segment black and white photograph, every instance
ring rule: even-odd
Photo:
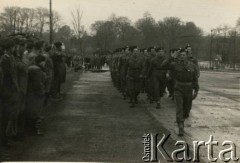
[[[235,0],[0,0],[0,162],[131,162],[135,163],[148,162],[166,163],[171,162],[198,162],[205,163],[240,162],[240,23],[240,0]]]

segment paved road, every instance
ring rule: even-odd
[[[214,139],[219,142],[219,146],[214,149],[214,156],[218,156],[220,150],[224,149],[221,144],[226,140],[231,140],[236,144],[237,148],[237,156],[240,157],[240,142],[239,138],[240,132],[240,90],[239,73],[224,73],[206,72],[202,72],[199,81],[200,85],[200,89],[199,94],[197,99],[193,101],[193,108],[190,116],[185,123],[185,131],[186,133],[184,139],[188,144],[192,144],[193,141],[203,141],[207,142],[212,134]],[[174,123],[175,119],[175,104],[170,102],[170,98],[164,97],[162,101],[163,106],[162,111],[157,110],[150,106],[147,108],[152,115],[164,126],[170,130],[174,139],[177,139],[176,133],[177,129],[176,123]],[[207,161],[207,149],[203,147],[201,154],[202,158]]]
[[[169,133],[150,113],[143,105],[135,108],[129,108],[127,101],[122,100],[120,94],[112,85],[109,72],[99,73],[86,72],[81,74],[79,80],[75,81],[72,88],[67,93],[66,99],[53,105],[48,112],[48,115],[46,119],[46,133],[44,137],[30,137],[23,143],[18,145],[16,151],[17,151],[15,160],[20,161],[107,161],[142,162],[142,151],[143,153],[142,137],[144,133]],[[168,151],[172,151],[174,141],[169,139],[166,146]]]
[[[171,137],[175,140],[180,140],[177,136],[177,127],[175,122],[175,105],[169,98],[165,97],[162,100],[162,108],[159,110],[155,109],[155,105],[147,103],[145,95],[141,95],[138,107],[129,109],[127,101],[122,100],[120,94],[113,86],[110,79],[109,72],[101,73],[96,73],[86,72],[81,74],[79,79],[74,82],[72,87],[67,93],[66,99],[53,105],[47,112],[46,121],[46,135],[43,137],[30,137],[22,143],[19,143],[15,152],[16,157],[15,160],[22,161],[103,161],[142,162],[141,158],[143,150],[142,137],[143,133],[153,132],[160,133],[166,133],[171,132]],[[185,129],[186,133],[183,139],[192,147],[192,141],[199,140],[208,141],[210,135],[213,135],[215,141],[219,141],[220,145],[214,149],[214,156],[218,156],[219,151],[224,148],[220,144],[225,140],[232,140],[237,146],[237,156],[240,156],[240,143],[239,136],[240,132],[239,87],[239,74],[202,72],[200,79],[200,90],[198,98],[194,102],[190,118],[186,122]],[[204,160],[207,160],[207,148],[203,147],[200,154]],[[168,143],[167,151],[172,151],[174,141],[171,139]]]

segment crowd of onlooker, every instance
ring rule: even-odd
[[[61,85],[65,82],[66,74],[66,56],[64,50],[64,44],[60,42],[56,42],[52,46],[43,41],[23,36],[12,37],[0,38],[1,42],[0,43],[0,157],[8,157],[4,153],[5,149],[10,146],[12,141],[18,139],[22,139],[26,134],[43,135],[42,126],[43,116],[43,112],[47,105],[50,98],[54,100],[59,100],[62,98],[61,93]]]

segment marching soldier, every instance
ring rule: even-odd
[[[173,71],[169,70],[168,69],[167,76],[167,88],[169,93],[169,97],[173,98],[171,99],[174,100],[174,91],[175,79],[175,75]],[[178,56],[177,51],[177,49],[173,49],[171,50],[170,51],[170,56],[172,64],[173,62],[177,62],[177,54]]]
[[[126,47],[122,49],[122,54],[119,59],[119,69],[121,84],[121,90],[123,97],[123,99],[126,99],[127,97],[126,82],[126,78],[125,74],[126,75],[125,71],[129,57],[129,52],[130,54],[129,47]]]
[[[198,60],[197,59],[193,57],[192,52],[192,48],[189,44],[185,47],[186,53],[187,51],[187,56],[188,60],[195,64],[197,68],[198,77],[200,77],[200,69],[198,64]]]
[[[134,107],[138,102],[138,95],[140,92],[140,81],[142,70],[142,61],[143,60],[139,59],[139,51],[137,47],[135,46],[133,46],[128,49],[132,52],[130,53],[132,53],[128,60],[126,67],[127,88],[130,96],[130,103],[131,103],[130,107]]]
[[[149,47],[147,50],[148,54],[147,52],[147,57],[146,57],[144,65],[145,67],[144,66],[144,71],[147,76],[146,79],[147,77],[147,95],[150,102],[151,103],[153,103],[154,98],[153,81],[152,76],[149,70],[150,70],[150,63],[152,58],[155,57],[156,53],[156,47]]]
[[[166,60],[161,66],[166,67],[174,72],[176,76],[176,80],[174,96],[175,96],[176,100],[177,107],[176,108],[176,120],[178,124],[179,130],[178,136],[183,136],[184,132],[184,120],[190,115],[188,115],[190,110],[192,106],[192,100],[196,98],[199,90],[198,77],[197,66],[187,59],[187,55],[185,49],[181,49],[180,52],[179,57],[179,61],[177,62],[172,62],[171,64],[171,59]]]
[[[156,56],[151,59],[150,63],[149,72],[149,77],[150,75],[153,81],[154,95],[154,99],[156,102],[156,107],[157,109],[160,108],[160,98],[163,97],[164,89],[165,89],[166,75],[166,70],[161,67],[162,65],[162,63],[165,59],[165,52],[163,48],[159,48],[158,47]]]

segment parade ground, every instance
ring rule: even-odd
[[[166,146],[166,150],[172,151],[174,147],[173,144],[178,140],[183,140],[190,144],[190,148],[193,141],[208,141],[212,134],[213,139],[219,142],[219,146],[214,149],[214,154],[217,158],[219,152],[222,148],[222,142],[225,140],[232,140],[237,146],[237,155],[239,156],[240,139],[238,139],[240,131],[240,110],[239,104],[240,100],[239,95],[240,77],[239,73],[229,73],[201,72],[200,81],[200,90],[197,99],[193,101],[193,107],[190,116],[186,121],[185,126],[185,136],[180,138],[177,135],[177,125],[175,122],[175,103],[165,95],[162,99],[162,105],[161,109],[156,109],[154,104],[149,104],[144,93],[140,96],[139,103],[135,108],[130,108],[127,100],[123,100],[121,95],[112,83],[109,71],[95,73],[88,70],[83,72],[72,72],[65,87],[65,98],[60,101],[52,102],[45,112],[46,116],[44,125],[45,135],[37,137],[35,136],[30,136],[22,142],[18,142],[13,150],[14,156],[13,161],[88,161],[92,162],[96,161],[109,162],[119,161],[126,162],[142,162],[142,156],[143,150],[142,137],[144,133],[153,133],[166,134],[171,133],[171,137]],[[203,147],[200,151],[203,160],[207,160],[207,148]]]

